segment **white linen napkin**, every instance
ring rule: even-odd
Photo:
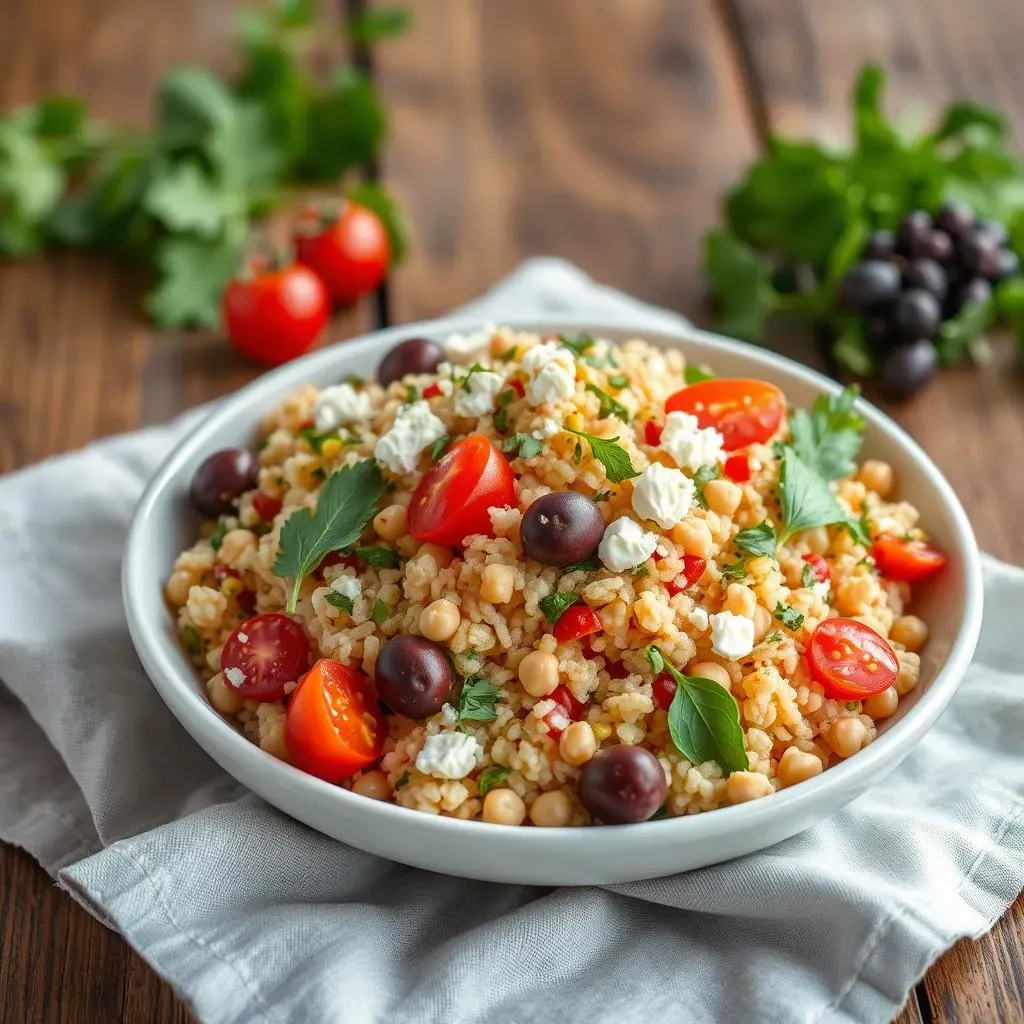
[[[1024,698],[1019,632],[1024,599],[1024,571],[985,559],[986,614],[977,656],[956,699],[932,732],[886,781],[816,828],[756,855],[688,874],[615,887],[551,890],[458,880],[389,863],[321,836],[248,794],[204,755],[166,709],[135,659],[121,609],[118,568],[131,511],[146,479],[193,420],[191,416],[165,427],[112,439],[0,480],[0,680],[0,837],[27,849],[90,910],[121,933],[186,999],[200,1021],[322,1024],[583,1021],[593,1024],[667,1021],[887,1022],[896,1014],[913,983],[956,938],[985,933],[1024,887],[1024,763],[1019,740]],[[663,324],[679,319],[601,287],[561,260],[533,260],[469,308],[484,319],[570,311]]]

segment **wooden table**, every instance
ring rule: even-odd
[[[475,295],[532,253],[558,254],[575,261],[598,279],[700,318],[699,239],[716,218],[720,193],[775,130],[841,137],[847,122],[847,89],[861,61],[873,57],[889,70],[893,100],[937,103],[957,95],[997,104],[1024,130],[1024,5],[1018,0],[721,0],[418,0],[414,33],[372,54],[373,69],[391,109],[392,132],[380,173],[405,201],[419,234],[414,256],[391,280],[384,304],[368,302],[335,321],[335,336],[440,313]],[[127,430],[243,384],[255,375],[217,336],[155,334],[137,316],[138,281],[93,256],[63,255],[0,269],[0,470],[10,470],[114,432]],[[157,76],[183,59],[230,68],[231,0],[53,0],[7,4],[0,41],[0,104],[6,107],[57,89],[84,95],[103,116],[142,124]],[[187,1010],[124,942],[59,893],[26,854],[0,847],[0,987],[4,1022],[187,1022]],[[948,372],[913,403],[891,411],[933,455],[968,508],[984,549],[1023,563],[1024,439],[1021,378],[1005,353],[985,370]],[[901,1023],[1024,1020],[1024,904],[1022,899],[984,940],[959,944],[934,967],[912,995]]]

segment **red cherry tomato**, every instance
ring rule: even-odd
[[[696,584],[704,574],[707,564],[706,559],[686,553],[683,560],[683,573],[674,580],[667,582],[666,586],[671,596],[683,591]]]
[[[408,510],[408,531],[414,538],[449,546],[460,545],[466,536],[473,534],[493,535],[493,530],[488,510],[493,507],[511,506],[515,504],[514,475],[507,461],[488,439],[480,434],[473,434],[455,444],[422,478],[413,495]]]
[[[899,672],[899,662],[893,649],[883,637],[859,621],[847,618],[830,618],[822,621],[813,632],[807,651],[808,664],[813,678],[822,684],[826,697],[842,700],[860,700],[884,690],[894,682]]]
[[[425,399],[429,399],[438,396],[442,394],[440,387],[436,382],[425,387],[421,395]]]
[[[525,396],[525,385],[518,379],[514,378],[508,381],[509,387],[516,392],[517,396],[521,399]]]
[[[302,679],[287,705],[285,724],[285,740],[293,763],[302,770],[327,781],[337,783],[347,778],[380,756],[387,733],[387,727],[381,714],[370,680],[357,670],[330,659],[320,659]]]
[[[223,315],[230,340],[239,351],[262,365],[276,366],[305,353],[313,344],[325,325],[329,310],[327,294],[322,283],[310,269],[298,264],[280,269],[254,269],[251,275],[233,279],[223,296]]]
[[[645,443],[652,447],[656,447],[660,444],[663,431],[663,427],[651,421],[647,421],[644,425],[644,431]]]
[[[913,583],[933,574],[946,565],[948,558],[943,552],[923,541],[905,540],[889,535],[881,535],[874,541],[872,554],[878,569],[883,576],[889,580]]]
[[[811,553],[803,556],[803,560],[810,565],[818,582],[828,582],[830,578],[830,569],[827,561],[823,556]]]
[[[233,578],[237,579],[241,578],[239,572],[223,563],[218,563],[214,565],[212,572],[214,581],[218,584],[229,578]]]
[[[775,433],[781,424],[786,408],[785,396],[776,386],[762,380],[722,378],[703,381],[684,388],[670,396],[666,402],[666,413],[681,411],[695,416],[701,428],[714,427],[722,434],[724,450],[732,451],[757,442],[767,442]]]
[[[586,710],[586,705],[578,701],[565,686],[561,685],[551,693],[550,698],[557,705],[542,718],[548,726],[549,735],[556,739],[574,721],[579,721],[584,717]]]
[[[253,496],[252,501],[252,507],[261,520],[268,522],[272,521],[281,510],[283,502],[280,498],[270,496],[258,490]]]
[[[677,688],[677,682],[666,672],[662,672],[655,679],[652,685],[652,694],[657,705],[665,711],[669,709]]]
[[[383,280],[390,260],[390,247],[387,233],[379,217],[367,208],[351,202],[346,202],[337,218],[325,225],[313,210],[301,219],[294,240],[298,261],[313,271],[323,282],[331,298],[337,303],[348,304],[377,289]]]
[[[221,652],[221,667],[226,684],[245,698],[260,701],[274,701],[283,697],[285,684],[297,680],[306,670],[309,664],[309,641],[301,625],[283,613],[273,612],[258,615],[243,622],[228,639]]]
[[[552,632],[558,642],[563,644],[578,640],[601,631],[601,622],[596,612],[587,606],[583,605],[575,605],[562,614],[553,628]]]
[[[732,480],[740,483],[747,482],[750,478],[750,464],[747,456],[739,455],[737,456],[731,456],[725,460],[723,468],[725,475]]]

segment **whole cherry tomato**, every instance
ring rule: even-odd
[[[813,678],[822,684],[826,697],[841,700],[860,700],[887,689],[896,680],[899,670],[899,662],[893,649],[885,639],[865,624],[851,618],[830,618],[822,621],[814,630],[807,649],[807,660]]]
[[[778,388],[767,382],[754,379],[735,379],[724,378],[702,381],[677,391],[666,400],[666,413],[678,411],[690,414],[696,417],[701,428],[714,427],[722,434],[724,450],[732,451],[757,442],[767,442],[775,433],[781,424],[786,408],[785,396]]]
[[[874,541],[872,554],[879,572],[888,580],[914,583],[936,572],[946,564],[949,559],[943,552],[923,541],[902,539],[889,535],[881,535]]]

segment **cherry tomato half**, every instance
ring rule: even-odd
[[[847,618],[830,618],[822,621],[813,632],[807,651],[808,664],[813,678],[822,684],[826,697],[843,700],[860,700],[884,690],[894,682],[899,672],[899,662],[893,649],[883,637],[859,621]]]
[[[283,697],[285,684],[296,681],[306,670],[309,664],[309,641],[301,625],[284,613],[272,612],[257,615],[243,622],[228,639],[221,652],[221,667],[225,682],[244,698],[260,701],[274,701]]]
[[[663,427],[657,424],[653,421],[647,421],[644,425],[644,435],[645,443],[652,447],[657,447],[661,441],[663,431]]]
[[[889,535],[881,535],[874,541],[872,554],[879,572],[886,578],[893,581],[916,582],[936,572],[946,564],[949,559],[943,552],[923,541],[913,540],[905,540]]]
[[[383,281],[390,259],[390,246],[386,231],[379,217],[371,209],[346,201],[337,217],[324,223],[314,210],[300,220],[294,240],[298,261],[310,268],[323,282],[331,298],[337,303],[348,304],[375,290]]]
[[[252,507],[261,520],[268,522],[272,521],[281,510],[283,502],[280,498],[268,495],[261,491],[257,491],[252,498]]]
[[[803,556],[803,560],[809,564],[818,582],[828,582],[830,579],[830,569],[827,561],[823,556],[814,553],[810,553]]]
[[[743,455],[738,455],[726,458],[723,468],[725,476],[736,482],[747,482],[750,478],[750,463],[748,457]]]
[[[583,605],[575,605],[564,612],[552,629],[553,634],[559,643],[568,643],[599,632],[602,628],[601,622],[596,612],[587,606]]]
[[[678,685],[668,672],[662,672],[654,680],[652,686],[652,694],[655,702],[661,709],[668,711],[676,692]]]
[[[485,435],[473,434],[455,444],[422,478],[413,495],[408,510],[408,531],[414,538],[447,546],[460,545],[466,536],[473,534],[494,535],[488,510],[493,507],[511,506],[515,504],[514,474],[506,460]]]
[[[308,267],[294,265],[279,269],[254,269],[250,274],[236,278],[228,285],[223,298],[223,316],[230,340],[239,351],[262,365],[276,366],[305,353],[313,344],[325,325],[329,311],[327,292],[319,279]]]
[[[293,763],[302,770],[329,782],[340,782],[376,759],[381,754],[387,731],[370,679],[357,670],[332,659],[319,659],[301,680],[287,706],[285,725],[285,740]]]
[[[578,701],[564,685],[560,685],[549,697],[557,705],[543,717],[543,721],[548,725],[548,734],[556,740],[571,722],[580,720],[584,717],[586,710],[586,705]]]
[[[690,554],[685,554],[683,560],[683,573],[679,576],[665,584],[670,594],[674,595],[683,591],[696,584],[704,574],[707,564],[706,559]]]
[[[666,413],[677,411],[688,413],[696,417],[701,428],[714,427],[722,434],[724,450],[732,451],[756,442],[767,442],[775,433],[781,424],[786,408],[785,396],[778,388],[767,382],[754,379],[732,379],[724,378],[702,381],[684,388],[670,396],[666,402]]]

